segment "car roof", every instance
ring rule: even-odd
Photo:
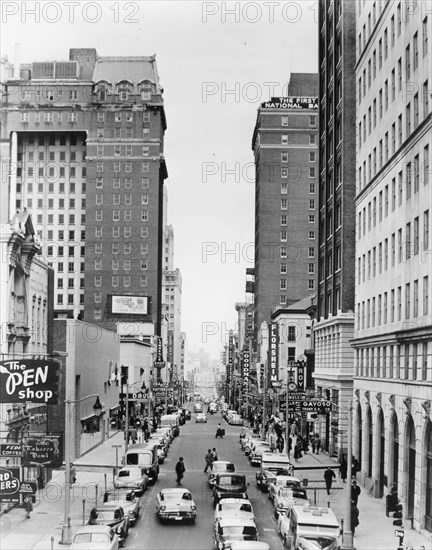
[[[276,483],[278,484],[282,483],[286,481],[291,481],[301,483],[300,479],[294,476],[290,476],[282,475],[280,476],[276,476]]]
[[[232,503],[247,504],[252,505],[249,499],[244,499],[228,497],[229,498],[224,498],[221,500],[220,500],[218,504]]]
[[[215,464],[218,465],[223,465],[223,464],[227,465],[229,464],[233,465],[235,464],[229,461],[217,460],[218,461],[213,461],[212,466],[213,464],[213,468]]]
[[[254,520],[250,518],[231,516],[225,516],[217,520],[217,521],[221,527],[234,526],[256,527],[256,524]]]
[[[103,533],[110,534],[112,530],[110,526],[100,524],[98,525],[90,525],[82,526],[78,528],[74,535],[84,533]]]
[[[165,494],[169,493],[174,494],[180,494],[189,493],[191,492],[187,489],[181,488],[165,488],[160,491],[160,493]]]
[[[236,472],[232,472],[230,473],[224,473],[218,474],[216,475],[220,478],[227,477],[237,476],[235,477],[240,477],[240,476],[245,478],[246,477],[245,474],[241,474]]]
[[[270,547],[268,543],[261,541],[233,541],[231,544],[231,549],[234,550],[238,550],[236,549],[243,550],[270,550]]]
[[[108,503],[106,504],[102,505],[104,506],[93,507],[92,510],[96,510],[96,512],[101,511],[101,512],[114,511],[121,509],[123,508],[121,506],[113,505],[109,505]]]

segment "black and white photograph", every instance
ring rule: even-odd
[[[1,0],[0,13],[0,550],[432,550],[432,0],[72,0]]]

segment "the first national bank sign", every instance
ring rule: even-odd
[[[293,109],[318,109],[318,97],[294,97],[290,96],[288,97],[273,97],[270,101],[262,103],[261,108],[278,109],[284,110]]]

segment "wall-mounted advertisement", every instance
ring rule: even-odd
[[[0,361],[0,402],[5,403],[26,403],[24,402],[51,404],[59,404],[60,368],[60,362],[52,360],[22,360],[10,360]]]
[[[269,323],[269,339],[268,362],[269,367],[268,372],[269,379],[268,382],[268,387],[278,386],[279,371],[278,367],[279,353],[279,338],[278,327],[277,323]]]
[[[20,480],[20,468],[8,468],[0,467],[0,502],[19,503],[20,499],[20,495],[19,491],[21,483]]]
[[[148,315],[148,297],[136,296],[116,295],[112,295],[111,311],[113,314],[132,315]]]
[[[47,436],[43,435],[43,436],[23,438],[23,443],[22,466],[39,466],[53,468],[60,468],[62,464],[62,448],[60,435],[53,435]]]

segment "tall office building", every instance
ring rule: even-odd
[[[84,316],[86,321],[114,330],[116,321],[153,321],[156,334],[160,334],[161,310],[163,224],[163,184],[167,174],[163,151],[166,124],[163,101],[163,89],[159,82],[155,57],[99,57],[95,49],[70,49],[69,61],[36,62],[16,68],[3,84],[1,142],[3,156],[10,164],[10,178],[1,192],[10,199],[7,215],[25,207],[32,211],[39,235],[45,246],[44,254],[55,270],[55,308],[57,316]]]
[[[431,299],[432,255],[430,232],[432,205],[431,149],[432,131],[431,96],[432,83],[431,58],[432,15],[427,3],[393,2],[356,2],[357,43],[356,76],[357,95],[356,270],[355,372],[354,389],[356,398],[354,416],[355,455],[361,462],[361,477],[370,492],[380,498],[395,482],[402,502],[404,519],[411,518],[415,528],[432,532],[432,433],[431,410],[432,382],[432,303]]]
[[[314,376],[316,389],[322,397],[332,400],[335,405],[332,415],[327,416],[326,421],[315,425],[315,431],[321,430],[323,448],[333,455],[340,456],[347,453],[347,438],[340,434],[347,429],[347,415],[345,411],[352,396],[354,357],[350,341],[354,333],[355,237],[355,15],[355,2],[321,0],[319,12],[319,210],[318,246],[317,315],[313,328],[315,344],[315,367]]]
[[[287,97],[273,98],[259,107],[252,143],[256,170],[255,199],[255,304],[254,313],[255,341],[263,322],[269,322],[272,309],[278,306],[286,306],[316,292],[315,279],[316,260],[318,253],[317,245],[318,209],[317,199],[318,195],[317,180],[318,74],[295,73],[291,75]]]

